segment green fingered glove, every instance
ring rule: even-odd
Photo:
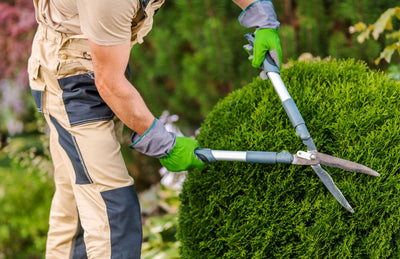
[[[172,150],[168,154],[168,155],[159,159],[160,163],[169,171],[176,172],[194,169],[201,169],[204,167],[204,163],[197,158],[194,154],[194,150],[199,147],[199,143],[195,140],[190,138],[184,137],[177,137],[175,145]]]
[[[252,64],[253,67],[259,68],[262,64],[265,58],[267,52],[268,50],[272,58],[278,67],[281,68],[282,60],[282,50],[280,40],[276,29],[265,28],[263,29],[259,29],[256,31],[254,44]]]
[[[249,6],[245,8],[239,17],[240,24],[247,28],[256,28],[255,39],[253,48],[247,50],[253,52],[249,55],[253,55],[252,66],[259,68],[262,64],[268,50],[270,55],[277,67],[281,68],[282,60],[282,50],[279,37],[277,33],[280,24],[277,18],[272,1],[270,0],[258,0],[252,2]]]

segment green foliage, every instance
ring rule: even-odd
[[[325,14],[325,7],[323,1],[315,0],[310,1],[298,1],[299,25],[299,42],[300,52],[309,52],[315,55],[326,55],[324,50],[325,46],[320,42],[329,38],[329,30],[332,26],[332,21],[329,16]]]
[[[326,168],[355,210],[354,215],[341,207],[309,167],[288,165],[269,165],[235,162],[217,162],[209,164],[203,171],[190,171],[183,187],[179,219],[179,239],[182,244],[181,251],[183,258],[398,258],[400,254],[400,190],[399,185],[400,119],[400,84],[381,73],[372,72],[362,63],[350,59],[317,61],[309,63],[295,62],[293,66],[281,71],[282,78],[304,118],[319,151],[367,165],[381,173],[380,178],[349,172],[334,168]],[[305,148],[296,134],[270,82],[258,78],[242,89],[234,92],[218,103],[202,125],[198,139],[202,147],[225,150],[288,151],[292,153]]]
[[[247,55],[241,47],[246,42],[242,35],[253,30],[238,25],[237,18],[241,10],[230,1],[175,0],[166,2],[155,17],[154,27],[143,45],[135,46],[132,52],[133,81],[157,117],[166,109],[180,116],[180,126],[186,134],[199,126],[202,120],[214,106],[217,101],[232,91],[248,84],[248,80],[258,73],[247,60]],[[34,17],[32,0],[8,0],[0,3],[0,21],[4,21],[0,26],[0,34],[8,36],[1,39],[1,51],[4,57],[0,63],[0,141],[0,147],[6,146],[7,150],[0,150],[0,176],[2,180],[0,184],[0,208],[4,205],[7,210],[0,210],[0,253],[0,257],[11,258],[35,258],[43,254],[44,247],[45,225],[47,221],[48,208],[53,191],[46,178],[43,171],[48,171],[47,147],[42,148],[33,140],[34,136],[29,135],[28,140],[21,140],[5,143],[8,136],[21,132],[31,134],[43,130],[43,119],[36,125],[35,111],[32,98],[27,87],[26,63],[36,23]],[[274,1],[281,25],[280,32],[285,63],[290,58],[296,58],[304,51],[323,57],[330,55],[341,57],[349,56],[370,61],[371,57],[378,56],[383,42],[367,41],[362,48],[347,33],[348,26],[361,20],[367,23],[375,21],[383,11],[393,6],[393,0],[369,1],[370,0],[320,1],[297,0],[295,1]],[[132,150],[123,149],[129,170],[134,174],[136,185],[141,192],[152,183],[159,181],[158,164],[154,159],[141,156],[133,157]],[[149,239],[150,248],[160,251],[174,241],[158,238],[175,227],[166,226]],[[398,78],[399,69],[393,65],[390,72],[393,78]],[[17,200],[24,195],[27,189],[32,195],[24,200]],[[130,130],[125,136],[128,144]],[[231,114],[231,120],[235,120],[236,114]],[[177,247],[174,243],[172,251]],[[232,138],[232,144],[237,141]]]
[[[383,13],[375,23],[367,26],[364,22],[360,22],[351,27],[352,32],[359,32],[357,39],[360,43],[362,43],[369,39],[371,34],[376,42],[379,39],[380,35],[386,32],[386,45],[380,55],[375,61],[377,65],[383,59],[390,64],[392,56],[396,50],[400,55],[400,28],[395,30],[393,18],[396,17],[400,21],[400,7],[395,7],[387,10]]]
[[[132,51],[132,59],[133,81],[149,104],[152,110],[157,116],[161,115],[162,111],[167,110],[174,114],[178,114],[185,125],[180,125],[186,133],[189,127],[191,133],[199,126],[202,120],[220,98],[226,95],[234,89],[246,84],[246,81],[242,82],[245,74],[254,75],[258,72],[253,70],[242,47],[247,42],[243,36],[248,30],[240,25],[236,20],[241,10],[230,1],[192,1],[183,0],[166,2],[155,17],[154,27],[144,44],[135,46]]]
[[[17,138],[13,138],[6,148],[0,151],[0,246],[0,258],[44,258],[44,254],[46,241],[46,236],[48,229],[48,217],[52,195],[54,191],[53,182],[49,174],[50,163],[43,154],[42,148],[37,136],[25,136]]]
[[[257,75],[257,71],[252,68],[242,47],[246,42],[243,35],[254,30],[245,28],[238,23],[237,18],[241,11],[232,1],[175,0],[166,2],[156,15],[154,21],[154,28],[146,38],[144,44],[135,46],[132,51],[131,65],[133,73],[133,83],[140,91],[153,113],[158,117],[165,109],[180,116],[179,125],[184,133],[193,132],[200,124],[218,100],[224,97],[232,91],[246,85],[249,79]],[[371,1],[367,0],[355,1],[320,1],[298,0],[296,1],[273,1],[281,26],[278,32],[281,38],[284,64],[291,59],[296,59],[304,52],[309,52],[314,56],[344,58],[350,57],[363,59],[372,64],[374,55],[378,55],[383,43],[370,41],[361,48],[348,32],[348,27],[361,19],[366,22],[371,22],[378,18],[380,13],[393,5],[393,0]]]
[[[399,64],[395,65],[393,64],[388,67],[388,75],[394,79],[396,80],[400,80],[400,66]]]
[[[283,57],[287,58],[288,57],[295,57],[297,54],[296,34],[294,28],[291,26],[285,25],[281,25],[278,31],[282,47],[283,45],[282,52]]]
[[[342,1],[330,1],[331,3],[330,7],[333,13],[334,13],[333,18],[342,21],[348,21],[352,24],[354,24],[361,20],[370,23],[378,18],[380,14],[388,8],[393,7],[395,2],[392,0],[382,0],[378,1],[362,0],[357,1],[347,0]]]
[[[159,184],[140,194],[139,195],[143,217],[143,232],[142,259],[151,259],[155,258],[162,259],[174,259],[179,258],[179,243],[176,238],[179,201],[178,196],[178,191],[170,189],[160,184]]]

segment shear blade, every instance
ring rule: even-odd
[[[350,212],[353,213],[355,212],[344,196],[335,184],[333,180],[327,172],[319,165],[311,165],[312,168],[330,192],[339,203]]]
[[[292,164],[297,165],[315,165],[322,164],[322,165],[334,167],[354,172],[358,172],[366,174],[373,176],[379,177],[380,175],[379,173],[368,167],[361,164],[329,155],[315,151],[309,151],[310,157],[312,154],[314,158],[306,159],[303,157],[298,156],[297,154],[293,156],[294,158]]]
[[[350,161],[325,154],[317,152],[315,152],[315,155],[320,164],[340,168],[349,171],[364,173],[373,176],[379,177],[380,175],[379,173],[368,167],[361,164]]]

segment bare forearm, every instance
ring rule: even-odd
[[[96,86],[100,95],[118,117],[122,121],[131,129],[140,135],[142,135],[150,127],[154,120],[154,117],[148,108],[137,90],[125,77],[124,73],[129,59],[130,47],[129,42],[120,45],[110,46],[101,46],[89,41],[92,52],[95,80]]]
[[[138,133],[140,135],[144,134],[146,130],[150,127],[154,120],[154,117],[146,105],[143,99],[137,90],[133,87],[129,81],[124,78],[119,81],[114,82],[114,86],[99,87],[99,93],[103,99],[109,106],[122,122],[131,129]]]
[[[240,8],[245,9],[247,7],[252,3],[256,1],[257,0],[233,0],[233,2],[237,4]]]

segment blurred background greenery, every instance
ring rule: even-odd
[[[242,47],[246,42],[243,35],[251,31],[238,24],[237,18],[241,11],[232,1],[190,0],[175,0],[166,2],[156,15],[152,32],[146,38],[143,44],[134,46],[131,55],[132,82],[139,90],[156,117],[162,116],[171,128],[188,136],[193,136],[205,117],[210,112],[217,101],[233,91],[249,83],[260,72],[250,66]],[[54,187],[52,181],[52,167],[47,144],[47,128],[41,115],[36,112],[29,92],[26,66],[30,51],[30,46],[36,27],[32,0],[1,0],[0,5],[0,249],[0,258],[43,258],[46,237],[49,208]],[[281,25],[279,32],[281,39],[285,66],[290,66],[291,60],[313,57],[355,58],[366,61],[371,68],[384,71],[396,80],[400,79],[399,51],[400,41],[400,14],[398,1],[392,0],[373,1],[369,0],[354,1],[350,0],[283,0],[273,2]],[[130,131],[125,127],[122,148],[128,168],[135,180],[142,206],[144,233],[143,258],[179,258],[179,243],[175,236],[177,226],[176,222],[179,204],[179,189],[185,174],[172,175],[162,169],[156,160],[139,154],[128,148]]]

